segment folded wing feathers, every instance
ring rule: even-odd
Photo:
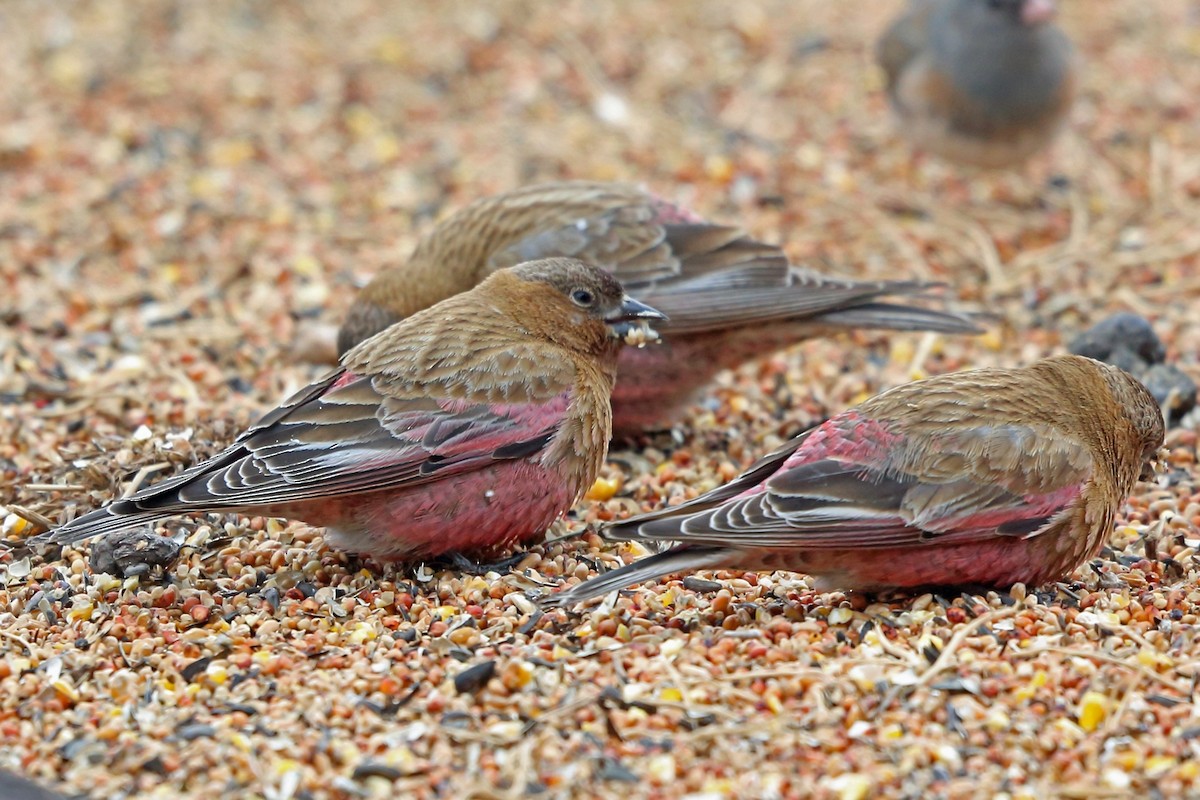
[[[364,378],[320,395],[342,376],[337,373],[289,398],[288,404],[270,412],[220,455],[51,532],[44,541],[63,544],[194,508],[213,510],[281,506],[313,499],[422,483],[449,471],[467,471],[497,459],[526,458],[543,448],[558,427],[555,412],[569,400],[557,397],[547,409],[517,409],[514,416],[482,405],[455,402],[446,407],[425,399],[409,401],[381,397]]]
[[[812,549],[847,547],[892,547],[916,544],[937,539],[969,542],[1001,535],[1026,535],[1041,528],[1048,517],[1038,506],[998,484],[964,480],[924,484],[914,476],[867,470],[860,464],[830,458],[799,464],[771,476],[778,463],[762,463],[754,468],[766,473],[754,480],[734,479],[741,491],[705,495],[685,505],[621,522],[612,528],[612,538],[681,539],[691,545],[748,548],[790,547]],[[978,525],[971,525],[971,517],[1009,510],[1015,518],[1003,520],[1008,529],[981,517]],[[1067,490],[1061,499],[1048,498],[1043,504],[1067,503],[1071,493]],[[756,493],[747,492],[765,477],[765,486]],[[777,457],[795,448],[794,444],[772,455]],[[1031,517],[1029,523],[1021,520],[1022,508]]]

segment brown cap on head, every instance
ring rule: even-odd
[[[613,339],[622,339],[634,329],[651,321],[667,319],[662,313],[626,295],[619,282],[607,271],[570,258],[552,258],[529,262],[493,274],[477,288],[486,298],[492,284],[503,286],[514,277],[522,282],[542,284],[543,291],[521,291],[512,301],[517,307],[510,310],[518,323],[558,343],[580,350],[606,349]]]
[[[512,274],[524,280],[542,282],[554,288],[566,296],[579,289],[594,292],[599,300],[618,301],[625,294],[622,286],[610,272],[573,258],[547,258],[523,263],[511,268]]]
[[[1160,406],[1144,385],[1123,369],[1107,363],[1080,355],[1064,355],[1043,359],[1029,368],[1044,372],[1057,387],[1058,405],[1048,411],[1061,421],[1071,420],[1069,425],[1080,436],[1103,451],[1103,461],[1133,479],[1144,462],[1155,460],[1165,438],[1165,427]]]
[[[1122,406],[1140,441],[1144,458],[1154,458],[1165,439],[1165,426],[1161,408],[1156,400],[1145,385],[1121,368],[1098,361],[1114,397]]]

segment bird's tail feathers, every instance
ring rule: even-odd
[[[553,595],[541,601],[543,606],[565,608],[623,588],[676,573],[722,566],[730,562],[732,553],[729,548],[713,547],[681,547],[641,559],[633,563],[583,582],[565,591]]]
[[[60,527],[29,539],[27,544],[35,546],[53,545],[60,546],[77,543],[101,535],[139,526],[168,515],[161,512],[146,512],[138,513],[138,508],[124,500],[118,500],[108,506],[88,513]]]
[[[980,327],[981,315],[940,311],[913,306],[873,302],[821,314],[819,320],[839,327],[894,330],[901,331],[928,331],[952,334],[980,334],[985,331]]]

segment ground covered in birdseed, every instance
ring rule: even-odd
[[[1061,350],[1079,332],[1118,309],[1149,317],[1174,364],[1198,378],[1200,343],[1200,8],[1183,0],[1067,3],[1063,21],[1087,62],[1070,127],[1052,150],[1013,174],[977,174],[913,155],[891,130],[870,46],[898,3],[835,3],[818,0],[508,3],[13,2],[0,9],[0,497],[3,538],[14,541],[217,451],[260,413],[327,368],[315,363],[359,284],[403,255],[436,218],[474,198],[540,179],[630,179],[785,246],[797,261],[858,278],[922,277],[949,282],[952,305],[993,313],[989,334],[973,339],[868,333],[806,344],[721,378],[683,427],[613,451],[602,481],[553,535],[713,488],[802,426],[899,382],[960,368],[1020,364]],[[1170,429],[1168,486],[1140,485],[1101,557],[1060,585],[999,593],[872,597],[816,592],[806,575],[717,572],[642,587],[578,615],[536,610],[536,597],[643,553],[605,545],[593,534],[536,549],[510,573],[473,576],[441,566],[397,567],[346,558],[306,524],[225,516],[168,521],[162,528],[186,545],[165,576],[117,577],[87,569],[88,548],[0,557],[0,767],[93,798],[622,797],[759,798],[1195,796],[1200,790],[1200,719],[1192,702],[1200,666],[1200,510],[1194,418]]]

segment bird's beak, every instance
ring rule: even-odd
[[[1050,22],[1056,17],[1057,9],[1055,0],[1025,0],[1020,15],[1022,24],[1029,27],[1033,27]]]
[[[1162,447],[1156,452],[1154,457],[1143,463],[1142,470],[1139,480],[1147,482],[1157,482],[1162,483],[1162,478],[1167,474],[1169,465],[1168,460],[1170,452],[1166,447]]]
[[[665,321],[667,318],[665,314],[637,300],[626,295],[623,299],[621,306],[614,314],[605,319],[609,322],[626,322],[640,320],[654,320]]]
[[[643,344],[647,341],[658,339],[657,333],[648,324],[653,321],[667,321],[666,315],[650,306],[626,295],[618,309],[604,319],[614,337],[626,339],[631,344]]]

